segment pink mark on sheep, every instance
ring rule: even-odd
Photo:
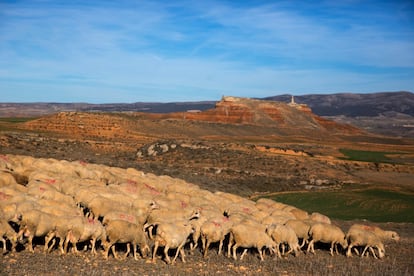
[[[243,206],[242,211],[246,213],[250,213],[250,208],[246,207],[244,207]]]
[[[7,162],[8,160],[9,162],[9,158],[8,157],[4,155],[0,155],[0,159],[1,159]]]
[[[182,208],[186,208],[188,205],[186,202],[182,201],[181,202],[181,206]]]
[[[12,197],[2,192],[0,192],[0,200],[7,200],[11,198]]]
[[[86,166],[88,163],[86,161],[80,160],[79,159],[79,163],[83,166]]]
[[[56,184],[57,180],[55,179],[45,179],[44,183],[45,182],[47,184],[53,185]]]
[[[157,189],[147,184],[144,184],[147,189],[149,189],[152,194],[154,194],[159,195],[160,193]]]

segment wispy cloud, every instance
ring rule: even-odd
[[[231,1],[181,1],[170,3],[155,1],[84,1],[59,2],[55,1],[21,1],[0,4],[0,89],[2,93],[0,101],[47,100],[106,102],[113,101],[136,101],[207,100],[217,99],[224,94],[257,97],[287,92],[295,93],[351,91],[362,92],[392,90],[414,90],[414,7],[408,0],[385,3],[378,1],[319,2],[293,1],[245,2],[241,5]]]

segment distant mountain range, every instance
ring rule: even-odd
[[[294,101],[299,104],[306,104],[312,111],[315,114],[338,122],[351,124],[369,131],[387,135],[396,136],[414,137],[414,93],[410,92],[403,91],[399,92],[384,92],[363,94],[349,93],[323,94],[315,94],[294,96]],[[64,111],[103,112],[134,112],[167,113],[189,111],[202,111],[214,108],[218,101],[201,101],[199,102],[172,102],[168,103],[150,102],[122,103],[99,104],[77,103],[0,103],[0,117],[36,117],[59,112]],[[288,94],[259,98],[265,100],[285,102],[291,102],[292,96]]]
[[[316,114],[320,116],[337,116],[341,115],[349,117],[356,117],[360,116],[373,117],[386,114],[386,113],[393,112],[414,116],[414,93],[408,92],[379,92],[381,93],[359,94],[349,93],[327,94],[314,94],[298,96],[294,97],[295,102],[307,104],[312,110]],[[262,98],[268,100],[287,102],[291,100],[291,95],[280,95],[276,96]]]

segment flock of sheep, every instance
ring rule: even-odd
[[[338,243],[350,257],[353,251],[362,256],[370,252],[376,258],[385,256],[383,241],[388,239],[399,240],[397,232],[359,224],[353,225],[346,234],[337,226],[333,225],[327,216],[317,213],[310,214],[295,207],[264,198],[254,201],[229,193],[208,191],[179,179],[143,173],[132,168],[124,169],[76,161],[72,162],[13,155],[0,155],[0,240],[3,246],[3,253],[17,248],[34,251],[33,247],[42,245],[45,252],[57,250],[64,254],[70,251],[76,253],[81,246],[95,254],[101,249],[105,259],[111,254],[118,259],[126,258],[132,250],[134,258],[151,257],[154,263],[161,254],[166,263],[174,263],[178,256],[185,262],[185,248],[191,252],[199,249],[206,257],[211,244],[218,244],[218,254],[222,254],[223,248],[227,247],[227,256],[237,259],[238,249],[243,249],[240,260],[254,247],[258,252],[260,259],[264,259],[266,252],[281,257],[292,253],[296,255],[306,246],[306,251],[314,253],[314,243],[330,243],[330,254],[338,253]],[[126,252],[120,257],[119,244],[126,244]]]

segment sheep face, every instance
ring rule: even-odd
[[[383,258],[385,255],[385,249],[383,244],[382,243],[377,246],[378,252],[378,256],[379,258]]]
[[[344,250],[345,249],[348,247],[348,241],[345,235],[344,238],[341,242],[340,240],[340,244]]]
[[[391,238],[392,239],[396,241],[399,241],[400,239],[400,237],[397,232],[393,231],[389,231],[389,234]]]

